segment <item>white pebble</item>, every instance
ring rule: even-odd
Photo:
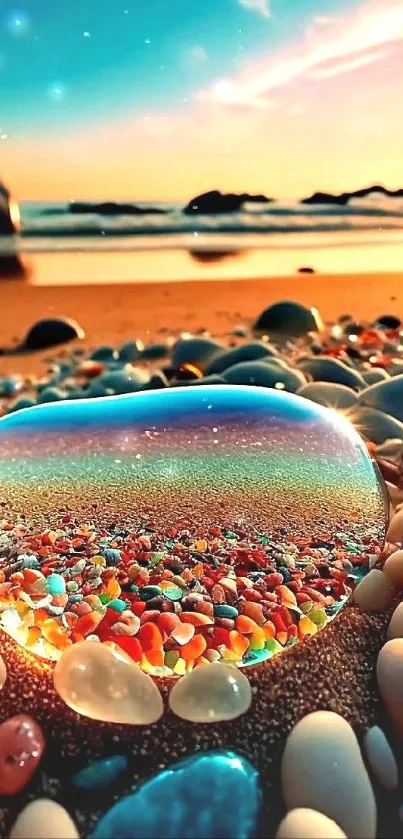
[[[397,550],[388,557],[383,567],[383,571],[391,584],[400,589],[403,588],[403,550]]]
[[[196,668],[176,682],[170,693],[169,704],[172,711],[180,718],[194,722],[205,723],[235,719],[246,712],[252,703],[252,691],[249,681],[244,673],[239,668],[220,662],[208,666]]]
[[[79,835],[77,830],[72,820],[66,810],[56,802],[45,799],[38,799],[28,804],[20,813],[10,832],[10,839],[78,839]]]
[[[403,638],[395,638],[386,642],[380,651],[377,662],[377,679],[380,692],[384,700],[386,708],[390,717],[400,734],[403,734]]]
[[[399,506],[391,520],[387,534],[387,540],[394,544],[399,544],[403,543],[403,508]]]
[[[346,835],[336,823],[321,812],[306,808],[296,808],[287,814],[280,824],[276,834],[276,839],[347,839]]]
[[[387,636],[388,640],[396,638],[403,638],[403,602],[398,604],[392,615],[392,617],[388,627]]]
[[[381,728],[377,726],[373,726],[366,733],[364,737],[364,745],[368,761],[373,773],[381,785],[389,790],[397,789],[398,781],[398,773],[397,764],[393,752],[387,739]]]
[[[325,711],[318,711],[305,716],[294,728],[287,739],[282,762],[282,786],[284,799],[288,809],[303,807],[321,811],[340,825],[347,835],[356,839],[376,839],[376,803],[369,777],[362,759],[360,748],[353,730],[346,720],[336,713]]]
[[[367,611],[381,612],[387,607],[393,596],[394,590],[389,580],[381,570],[377,569],[373,569],[363,578],[355,590],[353,597],[354,601],[362,610]]]

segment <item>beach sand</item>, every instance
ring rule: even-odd
[[[35,285],[25,280],[1,280],[2,317],[0,324],[0,346],[9,346],[22,338],[29,327],[39,318],[62,316],[75,318],[86,331],[86,345],[91,346],[107,343],[117,344],[136,337],[149,341],[182,331],[197,332],[205,329],[215,336],[225,336],[236,325],[251,323],[264,308],[277,300],[289,299],[317,308],[325,321],[329,321],[344,313],[350,313],[362,320],[370,320],[386,312],[401,316],[403,309],[403,272],[387,273],[330,275],[322,274],[269,277],[265,279],[209,280],[186,282],[135,282],[131,284],[46,285]],[[41,360],[50,356],[49,350],[43,354],[0,357],[0,373],[37,373],[43,368]],[[58,256],[59,263],[65,257]]]

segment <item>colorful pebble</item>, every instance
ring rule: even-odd
[[[95,761],[78,772],[72,778],[72,783],[74,787],[83,790],[88,790],[106,787],[113,783],[128,767],[128,761],[126,757],[121,755],[117,755]]]

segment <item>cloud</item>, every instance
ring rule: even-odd
[[[269,18],[270,16],[270,0],[239,0],[241,5],[248,10],[256,11],[264,17]]]
[[[271,98],[273,93],[291,84],[314,80],[318,82],[374,63],[387,58],[403,45],[403,5],[401,0],[386,0],[380,5],[378,0],[372,0],[361,5],[355,12],[326,21],[316,19],[306,35],[295,46],[273,53],[258,64],[250,65],[245,73],[239,76],[218,81],[202,97],[223,105],[233,106],[242,103],[261,110]]]
[[[206,63],[209,58],[206,49],[201,45],[194,45],[185,51],[185,62],[193,67],[198,67]]]

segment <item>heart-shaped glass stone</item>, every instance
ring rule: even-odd
[[[384,489],[363,442],[351,424],[343,416],[296,396],[259,388],[210,386],[160,391],[98,399],[49,404],[11,414],[0,421],[0,499],[2,506],[0,541],[0,625],[21,643],[45,657],[57,658],[66,647],[88,638],[117,646],[151,674],[182,675],[196,665],[222,660],[244,666],[267,658],[322,628],[346,600],[356,579],[368,569],[368,555],[378,553],[384,539],[387,507]]]

